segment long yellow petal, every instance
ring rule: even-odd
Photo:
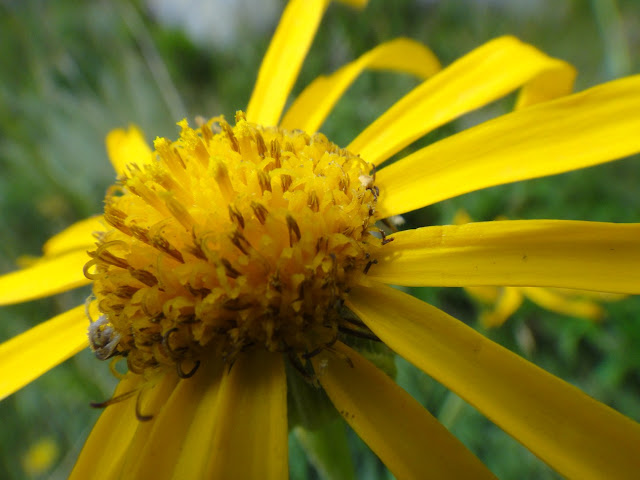
[[[109,158],[117,174],[123,176],[126,172],[126,165],[133,163],[141,165],[151,162],[152,158],[152,151],[147,143],[141,130],[132,124],[128,130],[120,129],[115,129],[108,133],[106,140],[106,147]]]
[[[174,423],[169,409],[166,410],[168,417],[158,418],[162,424],[157,426],[159,430],[151,443],[159,442],[159,446],[169,447],[175,445],[179,448],[175,468],[171,471],[173,480],[209,478],[205,473],[212,454],[212,443],[218,423],[217,407],[220,401],[220,390],[223,374],[223,368],[229,368],[212,359],[208,359],[202,367],[203,371],[196,372],[195,376],[181,383],[170,401],[172,405],[185,410],[193,410],[193,412],[183,411],[178,414]],[[170,439],[159,437],[164,431],[168,434],[175,433],[179,438]],[[180,423],[181,419],[189,424],[185,425]],[[173,462],[169,456],[165,461]],[[192,386],[188,386],[186,382],[192,382]],[[194,400],[193,404],[188,402]]]
[[[40,324],[0,345],[0,369],[2,373],[0,377],[0,400],[13,393],[88,346],[87,331],[89,321],[86,316],[84,307],[80,306],[68,311]]]
[[[428,78],[437,72],[440,68],[440,63],[431,51],[418,42],[404,38],[399,38],[382,44],[364,54],[356,60],[346,65],[331,75],[318,77],[298,96],[286,113],[281,123],[282,127],[288,129],[300,129],[310,133],[318,130],[336,103],[345,91],[365,69],[388,70],[412,74],[421,78]]]
[[[158,416],[164,414],[180,416],[181,412],[167,410],[170,406],[168,402],[175,390],[179,380],[174,370],[159,374],[160,378],[154,380],[141,388],[138,394],[141,397],[137,399],[137,414],[151,418],[143,421],[138,420],[138,425],[135,432],[130,441],[122,461],[122,476],[126,478],[150,478],[159,479],[164,478],[168,479],[172,473],[170,469],[162,472],[160,476],[152,476],[149,471],[140,470],[136,472],[135,468],[140,466],[143,455],[149,452],[149,443],[157,434],[156,429],[158,421]],[[173,457],[175,452],[159,450],[155,454],[155,462],[161,462],[160,457]],[[153,462],[145,462],[145,466],[152,468]]]
[[[211,440],[215,427],[211,419],[215,404],[222,371],[221,364],[214,361],[204,363],[192,378],[181,380],[167,401],[160,413],[149,422],[151,428],[147,433],[143,448],[134,455],[129,455],[124,469],[131,478],[151,478],[159,480],[174,478],[202,478],[203,472],[209,460],[211,449]],[[184,465],[188,465],[189,471],[184,469]],[[190,476],[197,472],[200,476]]]
[[[458,394],[562,475],[575,479],[635,478],[640,470],[640,425],[588,396],[579,390],[486,338],[464,324],[441,311],[409,295],[389,287],[379,285],[374,288],[358,287],[351,291],[348,305],[382,341],[419,368]]]
[[[367,161],[378,165],[403,148],[435,128],[463,114],[473,110],[503,96],[521,86],[531,82],[522,105],[571,93],[576,71],[568,63],[546,56],[535,48],[512,37],[500,37],[474,50],[416,88],[399,101],[354,139],[346,149],[361,156]]]
[[[247,108],[246,116],[249,121],[268,126],[273,126],[277,125],[284,106],[326,8],[330,0],[291,0],[287,5],[261,65],[256,83]]]
[[[505,115],[426,147],[378,172],[376,184],[380,187],[380,213],[384,216],[396,215],[465,193],[491,186],[570,171],[614,160],[640,151],[640,75],[600,85],[583,92]]]
[[[325,352],[313,358],[313,363],[318,379],[339,412],[358,434],[380,458],[395,476],[402,479],[495,478],[478,459],[425,409],[386,375],[371,363],[353,350],[341,343],[336,343],[335,348],[339,355]]]
[[[140,423],[135,415],[136,393],[145,381],[142,375],[129,374],[118,384],[113,397],[133,393],[130,397],[107,407],[98,420],[91,432],[70,475],[69,480],[84,480],[98,477],[102,480],[119,478],[122,470],[123,462],[131,440]]]
[[[46,256],[56,255],[76,249],[91,249],[95,243],[94,232],[104,232],[107,228],[103,222],[103,215],[95,216],[76,222],[61,232],[50,238],[43,246],[43,251]]]
[[[83,274],[83,268],[89,259],[85,249],[71,251],[55,257],[46,257],[29,267],[0,276],[0,306],[44,297],[73,289],[91,283]]]
[[[206,478],[284,480],[288,479],[288,443],[286,381],[283,358],[281,354],[257,351],[242,354],[227,374],[222,379],[216,411],[216,426],[209,466]]]
[[[551,220],[515,220],[482,222],[459,225],[425,227],[393,234],[394,240],[383,247],[378,263],[369,270],[368,277],[385,283],[409,286],[463,286],[486,285],[521,286],[546,286],[631,294],[640,293],[640,224],[617,224],[611,223]]]

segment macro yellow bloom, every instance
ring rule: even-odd
[[[575,72],[572,67],[508,36],[489,42],[442,70],[431,51],[413,41],[401,39],[382,44],[334,73],[311,83],[283,114],[283,108],[329,0],[290,0],[260,69],[248,107],[232,121],[217,117],[193,127],[182,120],[178,140],[156,139],[152,150],[135,127],[110,133],[106,144],[119,181],[107,191],[104,214],[77,223],[45,243],[44,256],[30,267],[0,277],[0,304],[23,302],[93,283],[93,294],[87,302],[0,345],[0,399],[7,396],[90,344],[99,359],[123,359],[129,367],[85,444],[70,478],[287,478],[287,374],[298,375],[325,391],[337,410],[398,478],[494,478],[488,469],[394,381],[353,348],[352,338],[375,338],[459,395],[562,475],[571,478],[632,478],[640,469],[640,425],[493,342],[442,311],[390,286],[516,286],[569,288],[627,294],[640,292],[640,225],[569,221],[499,221],[425,227],[388,234],[376,226],[378,221],[481,188],[573,170],[614,160],[640,151],[640,76],[625,78],[570,95]],[[364,69],[385,69],[413,74],[426,79],[345,146],[337,146],[317,131],[342,93]],[[434,143],[390,165],[377,168],[396,153],[436,127],[521,87],[516,111]]]

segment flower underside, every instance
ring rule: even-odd
[[[125,356],[130,370],[138,373],[164,366],[175,367],[183,378],[194,372],[203,356],[213,354],[229,362],[247,348],[260,348],[304,358],[332,345],[341,331],[359,330],[344,312],[343,299],[347,290],[373,264],[376,250],[384,243],[379,235],[373,235],[377,194],[369,163],[328,141],[322,134],[311,135],[252,124],[239,111],[234,128],[222,118],[215,118],[194,130],[182,120],[180,137],[175,143],[159,137],[155,142],[155,160],[148,164],[131,163],[126,174],[106,193],[105,221],[114,228],[101,234],[84,272],[94,283],[93,291],[100,316],[90,327],[90,341],[98,358]]]

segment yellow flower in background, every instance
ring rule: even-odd
[[[600,292],[558,288],[527,287],[523,286],[504,287],[483,285],[463,287],[467,293],[489,308],[481,312],[479,319],[481,324],[487,328],[500,326],[520,308],[525,298],[543,308],[556,313],[568,315],[593,321],[599,321],[605,316],[605,312],[600,303],[605,302],[617,301],[623,299],[624,295]],[[471,218],[466,211],[459,210],[452,221],[456,225],[471,223]],[[501,217],[496,220],[505,220]]]
[[[441,71],[433,54],[412,40],[400,39],[380,45],[331,75],[313,81],[280,117],[328,1],[294,0],[288,4],[265,57],[246,113],[238,112],[233,126],[220,116],[192,128],[183,120],[177,141],[157,138],[152,151],[136,128],[114,131],[107,138],[107,149],[120,180],[107,192],[104,215],[79,222],[44,244],[44,256],[31,267],[0,277],[0,304],[17,303],[62,292],[92,282],[94,295],[87,302],[0,345],[0,397],[5,397],[88,345],[86,312],[90,315],[89,341],[98,358],[126,359],[128,369],[89,437],[71,478],[287,478],[287,383],[285,368],[322,387],[344,418],[398,478],[492,478],[485,466],[391,379],[350,346],[352,338],[373,336],[459,395],[561,474],[573,478],[631,478],[639,469],[640,425],[491,341],[440,310],[389,286],[516,286],[569,288],[627,294],[640,292],[640,225],[568,221],[498,221],[418,228],[386,236],[375,226],[377,221],[485,187],[574,170],[624,157],[640,151],[640,76],[625,78],[569,96],[575,73],[570,66],[508,36],[485,44]],[[426,79],[342,149],[317,132],[341,94],[364,69],[386,69],[414,74]],[[434,128],[521,87],[516,111],[447,138],[377,170],[383,162]]]

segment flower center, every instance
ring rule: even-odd
[[[203,355],[212,353],[231,363],[239,353],[251,347],[308,356],[331,345],[352,320],[343,314],[343,297],[358,276],[366,273],[382,240],[369,232],[374,229],[376,193],[369,163],[328,141],[322,134],[307,134],[251,124],[239,111],[234,128],[218,117],[193,130],[182,120],[180,137],[175,143],[159,137],[155,142],[154,162],[143,165],[133,163],[106,195],[105,221],[114,228],[102,234],[84,271],[94,282],[94,298],[102,315],[90,327],[90,340],[98,358],[125,356],[130,370],[137,373],[161,366],[176,366],[181,377],[193,373]]]

